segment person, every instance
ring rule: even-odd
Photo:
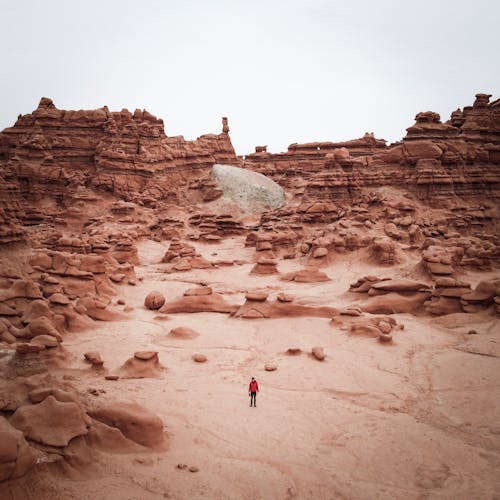
[[[259,390],[257,381],[256,381],[254,377],[253,376],[249,385],[250,406],[251,408],[252,406],[252,402],[254,407],[256,407],[256,395]]]

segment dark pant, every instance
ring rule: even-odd
[[[256,406],[256,392],[251,392],[250,395],[250,406]]]

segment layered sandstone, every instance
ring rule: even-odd
[[[269,176],[301,198],[329,200],[350,203],[366,188],[371,189],[387,186],[404,187],[426,202],[464,198],[488,197],[498,200],[500,183],[500,100],[489,103],[490,94],[477,94],[474,104],[453,112],[450,120],[442,124],[439,114],[432,112],[418,113],[415,118],[416,123],[407,129],[407,136],[400,142],[387,146],[384,141],[367,134],[363,138],[341,143],[322,143],[292,144],[286,153],[272,154],[264,147],[257,147],[255,153],[246,156],[244,162],[247,167]]]
[[[206,134],[193,141],[187,141],[182,136],[170,137],[165,136],[163,121],[144,110],[111,112],[106,106],[95,110],[66,111],[58,109],[50,99],[42,98],[37,109],[33,113],[20,116],[13,127],[5,129],[0,135],[0,160],[5,181],[14,183],[13,189],[19,191],[26,199],[37,199],[50,194],[63,204],[70,203],[72,191],[79,187],[88,187],[109,192],[124,199],[153,203],[162,199],[176,199],[177,188],[185,184],[187,179],[209,169],[216,163],[239,164],[228,134],[227,118],[223,123],[224,131],[220,134]]]

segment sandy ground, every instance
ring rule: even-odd
[[[29,498],[121,499],[173,498],[178,499],[261,499],[488,498],[500,498],[500,329],[498,320],[486,315],[455,315],[437,320],[409,315],[394,315],[405,328],[396,334],[393,345],[384,345],[371,338],[352,337],[323,318],[244,320],[213,313],[176,314],[163,321],[143,307],[144,296],[153,289],[163,292],[169,301],[202,280],[227,295],[227,301],[243,303],[245,289],[267,289],[272,296],[282,290],[293,294],[304,303],[344,306],[353,302],[353,295],[346,293],[349,283],[366,274],[398,275],[398,268],[375,268],[357,262],[355,253],[341,258],[324,269],[333,281],[316,284],[281,282],[277,276],[249,276],[251,264],[165,275],[158,263],[168,244],[145,242],[139,246],[142,265],[135,270],[144,280],[136,287],[124,287],[119,297],[134,308],[123,321],[96,324],[96,329],[66,336],[64,346],[74,355],[75,385],[83,394],[90,388],[105,389],[99,401],[133,400],[156,412],[164,421],[169,444],[168,451],[143,454],[100,454],[99,462],[85,473],[70,475],[39,474],[26,481],[25,492]],[[110,371],[119,366],[137,350],[157,350],[165,370],[159,379],[109,381],[93,374],[81,359],[87,350],[98,350]],[[217,246],[198,246],[207,259],[250,259],[254,250],[244,249],[242,240],[229,239]],[[176,326],[188,326],[201,334],[193,340],[172,339],[166,335]],[[247,390],[251,375],[257,378],[260,388],[256,408],[250,408]],[[313,346],[323,346],[328,357],[321,363],[308,354]],[[209,359],[204,365],[192,362],[193,353],[205,353]],[[284,261],[278,267],[283,273],[298,267],[296,262]],[[198,466],[199,472],[193,473],[175,468],[178,463]],[[300,347],[304,352],[297,357],[284,354],[289,347]],[[272,361],[279,365],[276,372],[265,372],[264,363]],[[466,335],[472,327],[478,335]]]

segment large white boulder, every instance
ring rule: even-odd
[[[212,177],[224,193],[225,197],[230,199],[236,203],[243,209],[247,211],[259,211],[272,210],[280,207],[285,204],[285,194],[283,189],[276,183],[262,174],[245,169],[228,165],[215,164],[212,169]]]

